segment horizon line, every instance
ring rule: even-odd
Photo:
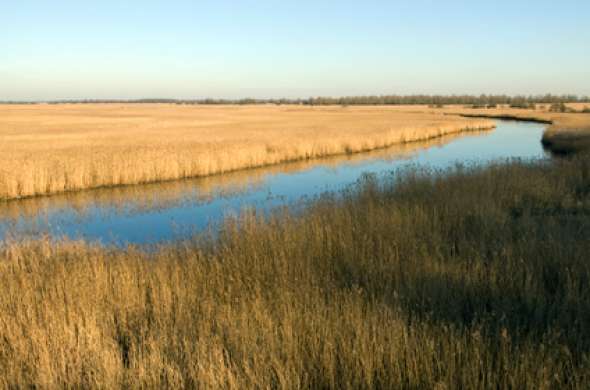
[[[24,100],[16,99],[6,99],[0,100],[0,104],[43,104],[76,103],[80,104],[103,103],[174,103],[197,104],[221,104],[225,103],[232,104],[239,103],[243,104],[280,103],[299,103],[312,102],[320,104],[324,101],[331,101],[335,104],[349,100],[372,99],[399,99],[404,100],[417,99],[432,100],[431,103],[437,103],[436,99],[452,99],[483,100],[487,99],[502,100],[522,100],[540,102],[544,99],[558,100],[571,103],[575,102],[590,103],[590,95],[567,94],[555,94],[551,93],[541,94],[423,94],[416,94],[377,94],[355,95],[321,95],[305,97],[279,97],[257,98],[252,97],[226,98],[203,97],[199,98],[174,98],[152,97],[130,98],[65,98]],[[383,102],[388,105],[403,104],[424,104],[428,102],[391,102]],[[369,101],[363,104],[371,104]]]

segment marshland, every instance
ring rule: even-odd
[[[66,192],[49,196],[40,196],[8,201],[0,209],[0,237],[19,237],[49,234],[58,239],[65,236],[121,246],[129,244],[153,244],[185,238],[222,222],[227,215],[236,215],[244,208],[254,208],[264,213],[279,206],[305,207],[305,202],[328,191],[336,192],[352,184],[364,173],[382,175],[408,165],[419,164],[441,169],[458,163],[483,163],[499,159],[514,158],[540,159],[547,155],[540,141],[545,128],[542,124],[507,121],[493,121],[494,128],[481,131],[467,131],[422,141],[407,142],[368,152],[344,154],[273,165],[190,179],[159,182],[142,185],[113,186],[92,190]]]
[[[252,212],[225,221],[214,236],[206,234],[147,252],[135,247],[116,249],[83,242],[36,240],[4,244],[1,251],[0,316],[2,385],[6,387],[40,385],[49,387],[360,388],[367,387],[390,388],[585,388],[590,380],[588,323],[590,310],[588,254],[590,250],[590,159],[580,157],[550,162],[519,162],[451,168],[443,172],[417,168],[383,177],[365,176],[340,194],[324,194],[300,214],[283,207],[266,217]]]
[[[67,169],[79,170],[81,177],[105,177],[128,177],[154,172],[139,163],[149,155],[163,164],[161,174],[182,164],[198,167],[189,157],[216,141],[215,154],[245,142],[266,155],[285,150],[305,150],[296,143],[300,140],[337,154],[333,157],[294,154],[282,160],[299,162],[247,169],[180,181],[156,175],[142,181],[164,178],[164,183],[118,186],[127,182],[76,182],[76,186],[59,188],[60,195],[31,192],[26,200],[11,199],[5,189],[1,218],[25,221],[59,210],[56,218],[33,235],[7,234],[0,248],[0,366],[2,387],[361,388],[585,388],[590,382],[590,340],[585,332],[590,319],[590,262],[590,159],[582,152],[566,158],[555,158],[540,144],[549,124],[493,120],[501,114],[522,115],[518,110],[489,111],[491,119],[464,118],[474,113],[463,107],[431,108],[427,106],[363,107],[233,106],[180,108],[169,105],[135,105],[3,106],[4,145],[13,157],[11,170],[3,170],[3,181],[31,179],[16,188],[51,188],[57,177],[68,177]],[[201,226],[187,236],[154,235],[146,242],[147,232],[181,221]],[[248,128],[264,128],[232,141],[227,125],[232,119]],[[236,161],[268,166],[265,157],[249,158],[246,148]],[[359,144],[333,136],[342,124]],[[136,243],[151,242],[149,247],[133,245],[127,231],[141,234]],[[73,211],[74,228],[61,236]],[[71,165],[56,163],[62,155],[73,159]],[[332,188],[305,184],[333,181]],[[82,183],[108,188],[83,190]],[[268,197],[286,190],[278,202]],[[178,133],[186,143],[172,144]],[[108,241],[116,233],[127,239]],[[44,171],[44,176],[17,174]],[[198,210],[209,218],[199,222]],[[352,153],[377,147],[372,153]],[[214,214],[208,206],[220,202]],[[133,139],[141,145],[134,154]],[[87,234],[75,235],[87,225]]]
[[[0,127],[2,154],[0,158],[0,199],[10,199],[108,186],[137,184],[226,173],[237,170],[338,154],[368,151],[406,142],[420,141],[468,130],[490,129],[494,124],[488,120],[448,117],[426,113],[398,112],[378,108],[312,108],[264,106],[209,106],[84,104],[80,105],[0,105]]]
[[[589,1],[395,2],[279,1],[101,1],[5,1],[0,8],[0,189],[0,389],[535,389],[589,389],[590,383],[590,110]]]

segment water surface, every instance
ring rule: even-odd
[[[545,154],[540,141],[545,125],[536,123],[505,121],[497,121],[497,127],[494,131],[466,133],[444,137],[426,142],[410,143],[372,152],[292,163],[196,179],[145,185],[101,189],[0,203],[0,239],[7,237],[20,238],[32,235],[47,234],[56,238],[64,236],[115,245],[157,243],[186,237],[222,220],[224,216],[238,213],[244,207],[268,210],[274,207],[298,201],[305,197],[311,198],[327,191],[336,191],[353,183],[364,173],[381,174],[409,164],[422,164],[437,168],[445,168],[460,162],[474,162],[483,163],[510,158],[544,158]]]

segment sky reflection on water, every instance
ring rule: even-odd
[[[59,237],[65,236],[116,245],[158,243],[186,237],[222,220],[225,216],[239,213],[245,207],[266,210],[279,206],[296,202],[305,197],[312,198],[326,191],[337,191],[355,182],[364,173],[382,174],[410,164],[417,164],[444,169],[460,162],[472,162],[483,163],[511,158],[543,158],[545,154],[540,141],[544,128],[543,124],[507,121],[499,121],[495,131],[461,134],[425,142],[402,145],[374,152],[292,163],[204,178],[138,186],[110,188],[8,202],[0,206],[0,238],[8,237],[19,238],[41,234]]]

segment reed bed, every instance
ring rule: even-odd
[[[24,217],[33,218],[58,210],[73,210],[81,217],[96,207],[107,207],[114,210],[120,210],[121,214],[129,214],[179,206],[188,202],[201,203],[209,202],[219,196],[235,195],[257,186],[270,175],[300,172],[319,167],[335,168],[344,164],[355,165],[378,159],[387,161],[408,158],[421,150],[444,145],[461,137],[477,137],[491,130],[481,132],[476,131],[448,135],[428,140],[394,145],[390,147],[362,153],[339,155],[325,157],[320,160],[301,160],[287,163],[236,171],[220,175],[212,175],[194,179],[168,181],[134,186],[120,186],[81,191],[11,200],[0,203],[0,220],[13,223]]]
[[[460,166],[443,174],[418,168],[379,178],[368,176],[341,194],[327,194],[311,202],[303,213],[293,214],[286,208],[264,218],[251,212],[227,221],[214,236],[202,236],[148,253],[137,248],[111,249],[78,242],[51,243],[42,240],[1,245],[0,261],[0,387],[165,388],[389,388],[484,389],[495,388],[544,389],[560,388],[587,389],[590,385],[590,262],[590,158],[580,157],[551,164],[515,162],[488,167]]]
[[[551,104],[540,104],[534,109],[513,109],[505,106],[491,109],[474,109],[456,106],[451,106],[438,109],[432,109],[426,106],[414,107],[414,112],[457,114],[469,117],[511,119],[543,122],[549,124],[543,136],[542,143],[550,150],[557,153],[572,153],[590,150],[590,116],[587,112],[583,112],[588,105],[583,103],[572,103],[565,105],[566,109],[576,112],[550,112]],[[407,111],[409,107],[398,107],[397,111]]]
[[[58,193],[92,188],[155,182],[224,173],[236,170],[345,153],[367,151],[405,142],[419,141],[468,130],[479,130],[494,127],[491,121],[427,114],[401,113],[383,108],[363,108],[276,106],[186,106],[166,104],[109,104],[81,105],[0,105],[0,200]]]

